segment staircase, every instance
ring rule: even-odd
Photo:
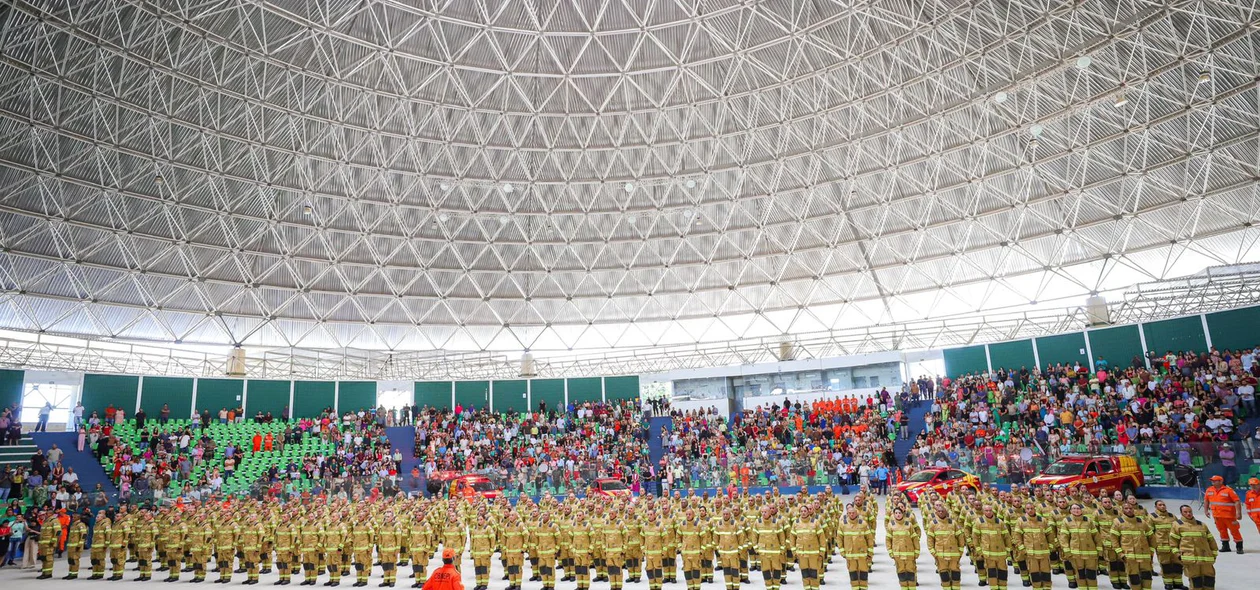
[[[651,417],[647,427],[649,458],[651,464],[659,470],[660,461],[664,455],[664,443],[661,433],[662,426],[666,431],[673,432],[673,419],[669,416]],[[646,493],[660,495],[660,485],[658,481],[646,481],[644,484]]]
[[[39,448],[32,439],[30,434],[26,434],[20,440],[18,445],[11,446],[7,445],[0,446],[0,469],[6,466],[10,466],[15,468],[21,466],[29,466],[31,457]]]
[[[70,432],[42,432],[29,434],[35,444],[47,454],[54,443],[63,451],[62,463],[67,469],[72,468],[79,477],[80,487],[87,493],[91,493],[99,482],[110,498],[117,498],[117,489],[99,461],[94,457],[90,448],[86,446],[83,452],[77,450],[78,433]]]
[[[909,412],[910,418],[908,438],[895,440],[894,449],[899,465],[904,465],[906,458],[913,448],[919,433],[923,432],[926,424],[925,417],[931,408],[931,401],[921,401],[910,406]]]
[[[423,485],[411,485],[410,480],[411,470],[421,463],[414,456],[415,436],[416,432],[414,427],[407,426],[405,427],[389,427],[385,429],[386,438],[390,441],[391,448],[401,452],[403,459],[398,470],[401,490],[408,493],[423,491]]]

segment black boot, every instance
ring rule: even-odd
[[[1237,542],[1236,540],[1236,553],[1239,554],[1243,554],[1244,552],[1243,540],[1238,540]]]
[[[1231,552],[1230,542],[1227,540],[1221,540],[1219,551],[1222,552]]]

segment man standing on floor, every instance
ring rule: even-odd
[[[934,557],[943,590],[961,590],[961,570],[960,563],[963,551],[966,546],[966,540],[963,529],[948,511],[943,501],[937,499],[934,503],[934,512],[929,521],[925,520],[927,531],[929,552]]]
[[[1137,514],[1133,504],[1125,502],[1122,506],[1120,516],[1115,519],[1112,528],[1113,544],[1124,563],[1123,567],[1128,580],[1128,586],[1134,590],[1150,590],[1152,583],[1152,559],[1156,542],[1154,528],[1147,518]]]
[[[1239,522],[1242,513],[1240,500],[1234,490],[1224,484],[1224,477],[1217,475],[1211,478],[1212,485],[1208,488],[1205,494],[1205,507],[1208,514],[1213,517],[1220,539],[1220,552],[1227,552],[1231,550],[1229,541],[1231,537],[1235,541],[1237,554],[1243,553],[1243,544]]]
[[[1260,479],[1252,477],[1248,480],[1249,488],[1246,493],[1244,506],[1250,519],[1260,532]]]
[[[1213,590],[1215,586],[1215,578],[1216,574],[1214,564],[1217,556],[1211,541],[1211,533],[1206,524],[1194,518],[1193,510],[1186,504],[1180,508],[1181,518],[1178,524],[1172,528],[1171,537],[1174,547],[1180,555],[1184,566],[1186,577],[1190,580],[1190,590]]]

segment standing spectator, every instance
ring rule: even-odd
[[[881,464],[874,470],[872,482],[875,490],[878,495],[886,495],[888,486],[889,471],[887,467]]]
[[[143,408],[137,410],[135,417],[135,426],[136,430],[141,431],[145,430],[145,426],[147,415]]]
[[[45,402],[47,403],[40,409],[38,421],[34,431],[37,432],[47,432],[47,425],[54,406],[49,402]]]
[[[17,514],[8,524],[10,531],[5,554],[0,559],[0,566],[5,566],[14,565],[14,561],[18,556],[21,551],[25,537],[27,533],[25,519],[21,514]]]
[[[160,411],[159,418],[159,423],[163,425],[167,424],[169,420],[170,416],[170,410],[169,405],[164,403]]]
[[[26,533],[24,537],[22,553],[21,569],[32,569],[36,567],[37,561],[39,534],[42,527],[37,514],[32,512],[32,517],[26,524]]]
[[[54,468],[59,465],[64,453],[56,444],[52,444],[51,447],[46,456],[50,467]]]
[[[1224,477],[1226,482],[1235,482],[1238,478],[1238,472],[1235,458],[1236,455],[1229,442],[1221,445],[1218,455],[1224,470]]]
[[[72,412],[72,418],[75,429],[79,431],[84,430],[83,420],[83,416],[85,409],[82,403],[78,401]]]

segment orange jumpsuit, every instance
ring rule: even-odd
[[[1230,487],[1222,485],[1213,485],[1207,489],[1205,499],[1207,505],[1213,517],[1221,540],[1226,542],[1232,536],[1233,541],[1237,542],[1242,540],[1237,505],[1240,501],[1238,496]]]
[[[1256,526],[1258,531],[1260,531],[1260,492],[1253,490],[1248,490],[1246,493],[1244,507],[1247,512],[1249,517]]]

